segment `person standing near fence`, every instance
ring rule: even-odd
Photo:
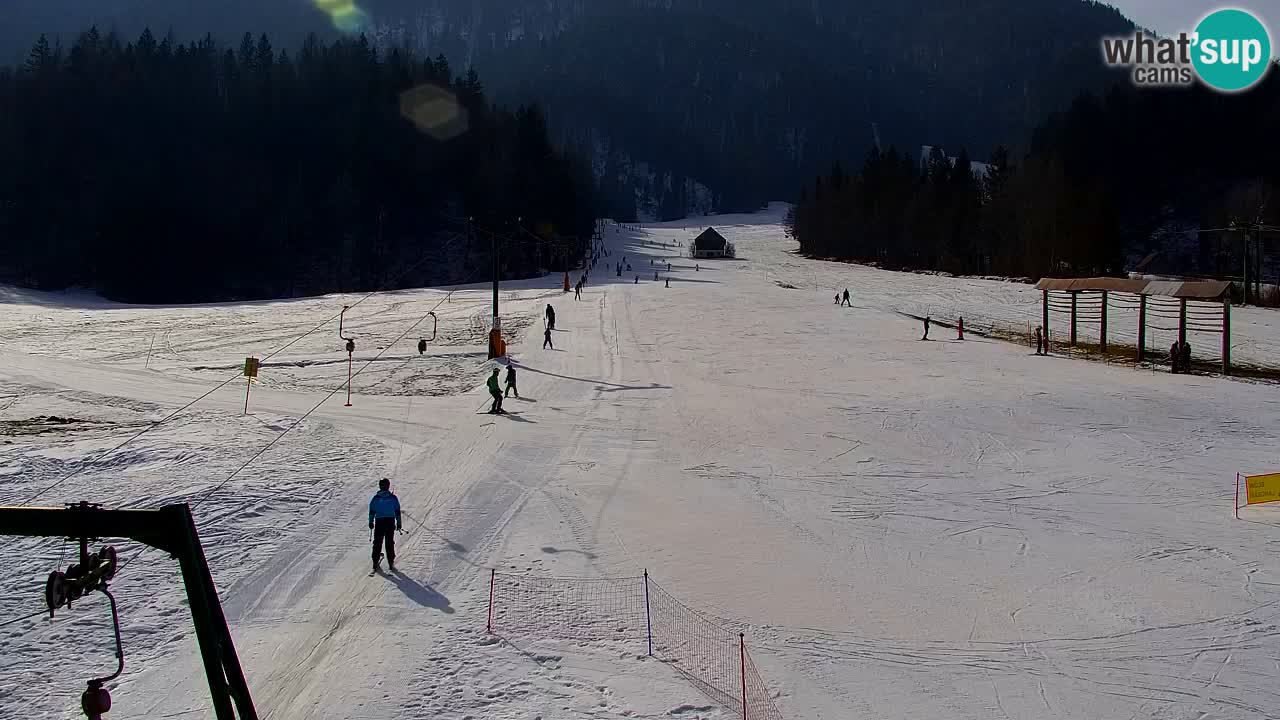
[[[402,529],[401,510],[398,499],[390,490],[390,480],[384,477],[379,483],[379,489],[369,503],[369,527],[373,532],[372,569],[375,573],[380,570],[380,562],[383,556],[383,546],[390,571],[395,573],[395,560],[396,556],[394,534]]]

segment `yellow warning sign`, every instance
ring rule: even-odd
[[[259,358],[253,357],[248,357],[245,361],[244,369],[243,373],[245,377],[252,378],[257,378],[260,364]]]
[[[1280,501],[1280,473],[1262,475],[1246,476],[1246,505],[1250,505]]]

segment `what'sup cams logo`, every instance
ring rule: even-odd
[[[1140,31],[1131,36],[1104,38],[1102,42],[1104,61],[1110,66],[1132,68],[1132,81],[1138,86],[1189,86],[1198,79],[1207,86],[1220,92],[1233,93],[1249,89],[1261,81],[1271,65],[1271,39],[1267,27],[1251,13],[1237,9],[1221,9],[1207,15],[1191,33],[1184,32],[1170,38],[1151,37]]]

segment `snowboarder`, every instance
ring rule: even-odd
[[[390,482],[388,478],[384,478],[379,481],[379,489],[369,503],[369,527],[373,532],[372,564],[373,572],[379,571],[381,558],[383,557],[382,548],[385,544],[385,552],[390,571],[395,572],[395,553],[394,533],[402,530],[401,508],[397,496],[390,491]]]
[[[552,339],[551,329],[548,327],[544,332],[544,343],[543,350],[549,347],[554,350]]]
[[[920,340],[928,340],[928,333],[930,328],[931,320],[929,317],[926,317],[923,322],[924,328],[924,334]]]
[[[426,343],[425,339],[420,339],[418,346],[418,351],[421,355],[425,353]]]
[[[489,391],[493,399],[489,413],[492,414],[499,414],[503,413],[502,406],[503,397],[499,385],[499,368],[494,368],[486,383]],[[549,330],[547,334],[549,338]]]
[[[547,327],[553,331],[555,328],[555,312],[551,304],[548,304],[545,312],[547,323]]]
[[[517,399],[520,397],[516,383],[516,376],[515,369],[513,364],[508,364],[506,376],[505,378],[506,386],[504,394],[504,398],[510,395],[510,393],[514,392]]]
[[[843,293],[843,302],[841,303],[842,307],[845,306],[850,306],[851,308],[850,295],[849,290],[846,288]]]

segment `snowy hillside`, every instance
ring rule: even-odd
[[[715,218],[739,259],[690,261],[680,251],[703,227],[694,222],[607,229],[608,266],[626,257],[634,269],[622,277],[597,267],[579,302],[559,291],[557,277],[504,285],[501,305],[522,398],[505,400],[510,416],[486,415],[484,336],[490,292],[483,286],[245,304],[171,307],[118,306],[90,298],[7,290],[0,306],[0,504],[54,505],[83,499],[128,508],[191,501],[260,717],[280,720],[333,718],[417,720],[725,719],[740,717],[732,644],[740,631],[759,680],[751,679],[749,717],[881,719],[1274,718],[1280,706],[1275,680],[1280,562],[1272,552],[1280,509],[1261,506],[1230,516],[1235,472],[1275,471],[1280,388],[1035,355],[1023,346],[937,329],[928,343],[907,311],[952,312],[1031,324],[1040,299],[1030,285],[896,273],[795,257],[776,206],[768,214]],[[71,561],[75,548],[59,541],[3,538],[0,607],[0,717],[75,718],[84,681],[114,668],[106,600],[89,597],[51,620],[40,616],[44,576]],[[109,719],[213,717],[174,561],[129,543],[117,543],[127,563],[115,582],[127,655]],[[382,476],[390,477],[406,512],[397,573],[371,576],[366,504]],[[1248,310],[1235,316],[1239,356],[1265,357],[1280,347],[1274,313]],[[352,408],[344,407],[347,368],[335,317],[346,303],[345,327],[356,339]],[[655,659],[644,646],[642,572],[654,577]],[[269,357],[243,415],[245,356]],[[543,350],[542,309],[556,305],[555,350]],[[491,579],[499,586],[493,633],[485,632]],[[831,295],[848,286],[855,308],[835,308]],[[162,424],[152,425],[227,380],[227,384]]]

